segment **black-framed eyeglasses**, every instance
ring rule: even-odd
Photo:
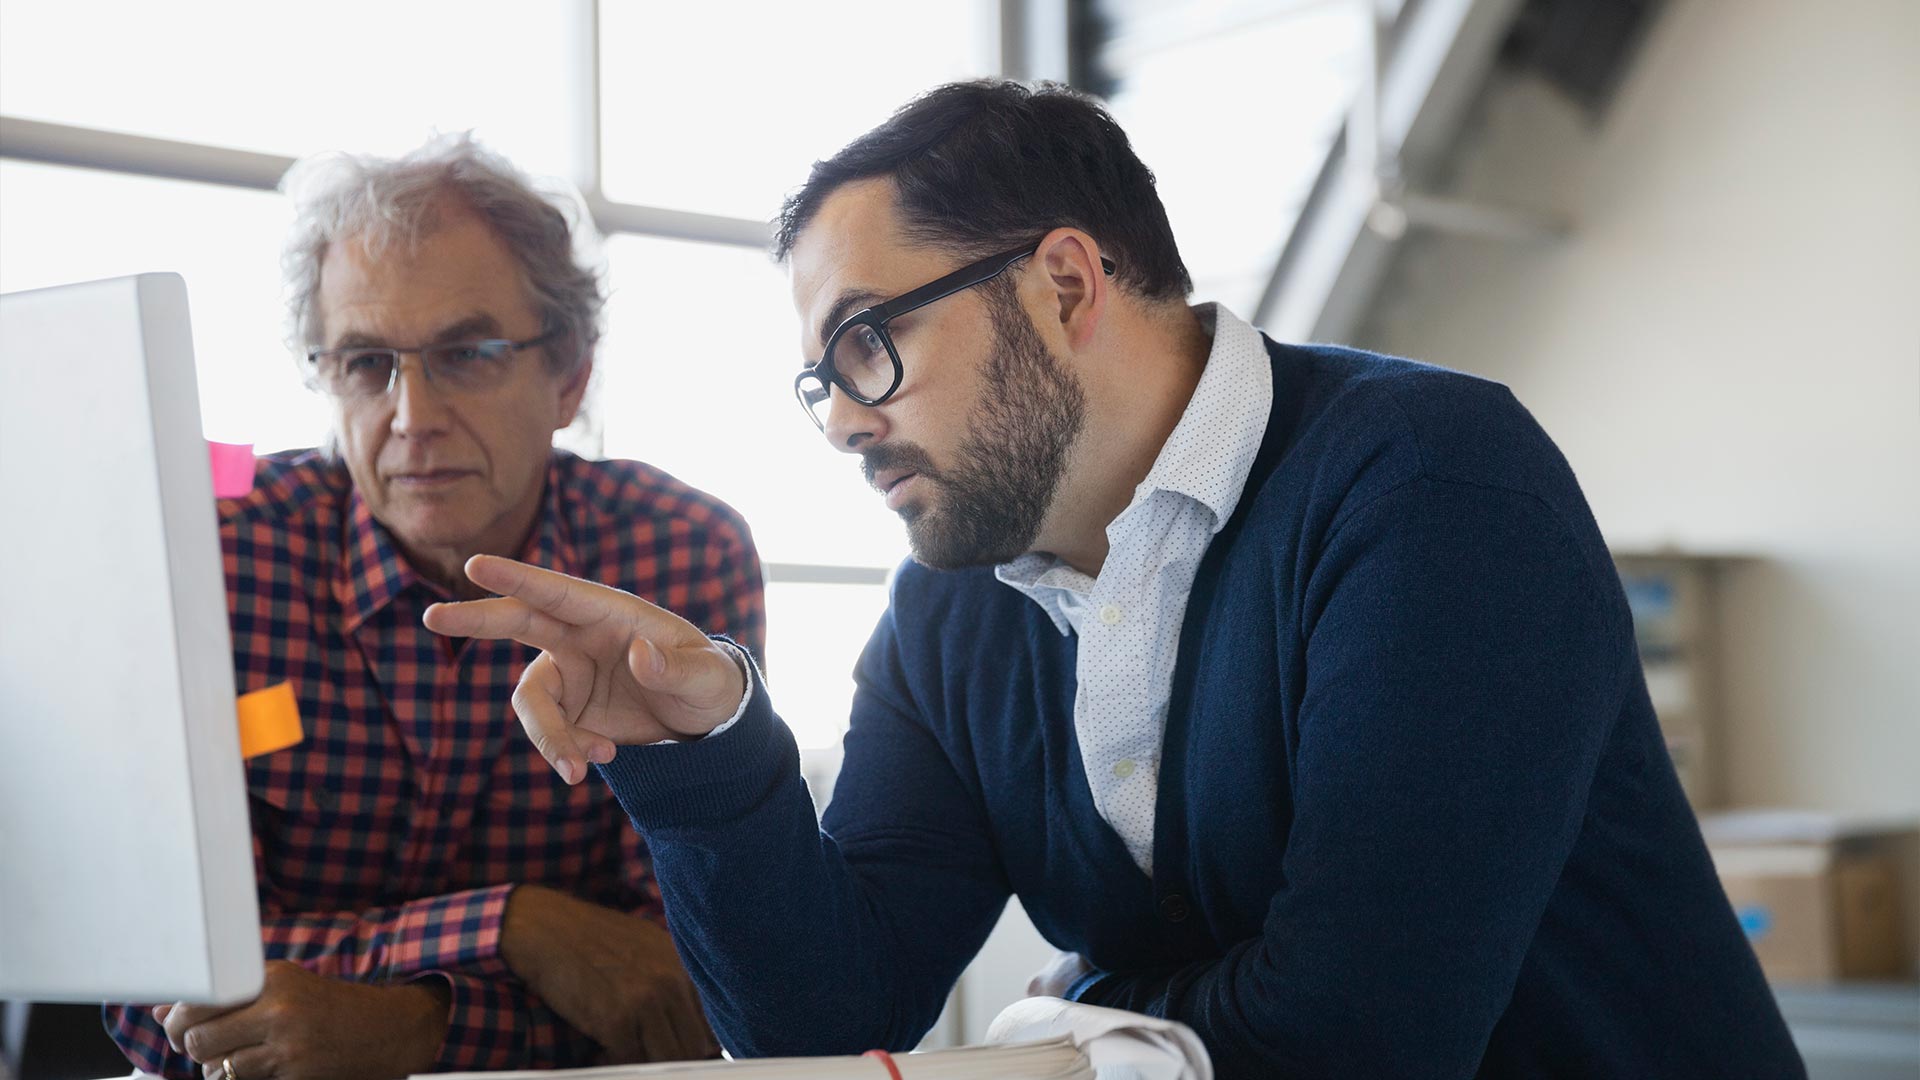
[[[894,298],[861,310],[844,319],[828,338],[820,360],[802,370],[794,380],[795,395],[817,429],[824,431],[833,386],[861,404],[871,406],[886,402],[900,387],[905,369],[886,325],[893,319],[990,280],[1036,252],[1039,241],[982,259]],[[1116,271],[1113,261],[1102,256],[1102,269],[1109,277]]]
[[[309,349],[306,357],[315,386],[336,397],[348,400],[367,400],[387,395],[397,381],[403,354],[417,355],[427,380],[444,390],[459,393],[486,390],[503,382],[517,351],[544,345],[558,338],[562,331],[555,329],[525,340],[491,339],[433,344],[412,348],[376,346],[353,346]]]

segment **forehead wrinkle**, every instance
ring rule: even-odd
[[[495,316],[483,310],[476,310],[470,313],[443,323],[442,327],[416,344],[438,344],[468,339],[476,335],[497,334],[501,332],[501,324]],[[406,347],[384,338],[380,333],[355,328],[342,333],[336,340],[335,347],[358,347],[367,346],[390,347]]]
[[[418,228],[398,237],[362,230],[335,239],[320,264],[314,300],[315,327],[321,340],[346,338],[332,323],[343,322],[356,337],[405,333],[421,344],[451,340],[460,324],[485,322],[491,325],[470,327],[472,333],[499,334],[508,323],[520,322],[517,308],[523,304],[537,320],[542,312],[523,266],[484,217],[456,205],[442,204]],[[433,310],[458,312],[460,317],[436,321],[440,326],[432,335],[421,332],[424,320],[414,317]],[[377,238],[400,242],[384,244],[372,243]]]
[[[465,339],[477,334],[497,334],[501,332],[501,324],[498,318],[490,312],[477,311],[469,315],[452,321],[444,325],[439,331],[432,335],[430,340],[435,343],[441,343]]]

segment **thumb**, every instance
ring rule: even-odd
[[[705,733],[735,711],[746,690],[746,675],[725,647],[704,639],[693,645],[664,646],[647,638],[637,637],[629,648],[629,669],[643,689],[675,698],[693,714],[686,718],[695,724],[687,733]]]

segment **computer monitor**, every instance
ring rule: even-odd
[[[185,284],[175,273],[142,275],[0,296],[0,629],[0,997],[43,1001],[234,1002],[258,995],[263,964],[224,586],[208,452],[201,432]]]

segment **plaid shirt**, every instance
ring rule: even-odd
[[[354,490],[344,466],[317,450],[262,457],[252,494],[219,503],[237,687],[243,693],[291,680],[305,728],[304,742],[247,763],[253,839],[266,958],[296,961],[316,973],[369,983],[441,977],[451,993],[448,1033],[437,1064],[442,1070],[586,1065],[599,1048],[565,1024],[508,971],[498,952],[503,911],[515,883],[541,883],[611,908],[660,917],[660,902],[643,842],[602,784],[565,785],[530,745],[511,710],[510,695],[536,651],[513,642],[441,639],[420,624],[425,607],[447,597],[410,568]],[[628,590],[761,654],[765,630],[761,570],[747,528],[729,507],[642,463],[592,462],[555,450],[548,474],[543,512],[520,557],[528,562]],[[148,1007],[108,1004],[103,1013],[108,1030],[138,1069],[184,1079],[198,1075],[190,1059],[172,1052]]]

